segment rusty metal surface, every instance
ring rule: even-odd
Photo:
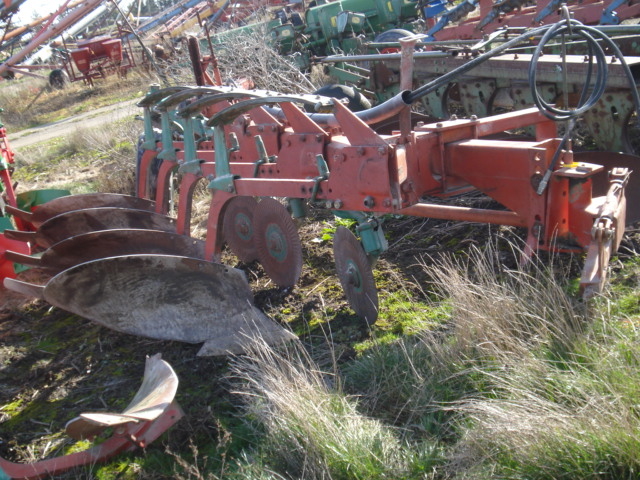
[[[136,229],[109,229],[77,235],[63,240],[51,246],[38,257],[20,256],[16,255],[12,252],[7,252],[10,259],[15,262],[47,269],[55,273],[88,261],[109,257],[136,254],[158,254],[187,256],[195,258],[204,258],[204,241],[175,233],[158,230]]]
[[[254,197],[238,196],[232,199],[226,207],[223,222],[223,234],[228,246],[235,255],[242,261],[247,263],[257,259],[258,255],[255,240],[255,233],[253,216],[258,204]]]
[[[92,208],[101,208],[105,207],[118,208],[125,208],[138,210],[153,211],[155,207],[154,201],[146,199],[128,195],[108,193],[92,193],[57,198],[37,208],[32,219],[32,223],[36,226],[53,217],[67,212]]]
[[[528,82],[528,67],[532,59],[532,54],[512,54],[498,55],[475,67],[469,73],[469,77],[479,77],[491,79],[503,79],[524,82]],[[447,73],[468,63],[469,59],[463,56],[451,56],[435,59],[428,58],[423,61],[419,61],[419,55],[414,67],[417,77],[423,77],[437,76]],[[561,56],[551,54],[540,57],[537,64],[536,77],[539,82],[546,83],[563,83],[562,70],[558,68],[562,61]],[[582,55],[567,55],[566,62],[567,81],[572,84],[583,85],[588,67],[588,63]],[[608,75],[607,88],[628,88],[628,80],[620,62],[610,62],[607,66]],[[634,74],[640,68],[640,57],[624,57]],[[394,69],[400,69],[400,59],[392,59],[386,62],[387,66]]]
[[[33,224],[36,228],[49,219],[61,214],[72,211],[90,208],[107,207],[129,208],[132,209],[154,211],[154,202],[149,200],[133,196],[107,193],[93,193],[89,194],[71,195],[57,198],[39,206],[34,212],[29,212],[21,211],[16,213],[21,217]],[[14,210],[10,213],[14,214]]]
[[[294,338],[292,334],[269,319],[253,305],[252,294],[243,272],[223,265],[186,257],[162,255],[130,255],[108,258],[84,263],[62,272],[51,279],[44,290],[45,300],[53,305],[96,322],[108,328],[125,333],[163,340],[174,340],[192,343],[206,342],[198,355],[220,355],[243,352],[249,339],[258,336],[271,344]]]
[[[122,208],[100,207],[72,211],[58,215],[44,222],[35,233],[35,242],[42,247],[47,248],[67,238],[94,231],[113,229],[127,229],[131,228],[159,230],[171,232],[175,232],[175,220],[167,216],[149,211]]]
[[[288,211],[279,201],[271,198],[265,198],[259,203],[254,215],[255,234],[258,257],[266,273],[280,287],[290,287],[296,284],[300,276],[302,268],[302,249],[297,229]]]

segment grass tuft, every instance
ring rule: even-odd
[[[269,464],[295,478],[318,479],[322,478],[347,479],[397,478],[407,469],[408,456],[394,429],[385,426],[379,421],[360,414],[357,409],[357,402],[341,393],[336,377],[319,371],[299,344],[279,353],[266,345],[256,345],[250,356],[237,358],[233,365],[233,370],[241,385],[240,391],[246,402],[246,414],[264,434],[262,458],[270,458]]]

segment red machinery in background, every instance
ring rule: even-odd
[[[91,86],[94,78],[104,78],[110,74],[126,75],[129,69],[134,68],[136,65],[129,39],[113,38],[107,34],[82,41],[77,43],[77,48],[69,50],[70,61],[65,62],[64,68],[71,81],[83,80]]]

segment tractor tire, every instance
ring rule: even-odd
[[[403,29],[391,29],[377,35],[374,39],[374,42],[382,43],[385,42],[395,42],[402,38],[413,35],[413,33],[407,30]]]
[[[51,71],[49,75],[49,82],[50,86],[56,89],[63,89],[69,83],[69,79],[67,74],[64,70],[60,69],[56,69]]]
[[[398,42],[400,38],[402,38],[413,35],[413,33],[407,30],[403,29],[391,29],[377,35],[374,39],[374,42],[386,43],[387,42]],[[386,54],[391,53],[397,53],[401,50],[399,46],[397,47],[389,47],[381,49],[380,53]]]
[[[356,89],[352,87],[338,84],[330,84],[322,87],[315,91],[314,94],[339,99],[348,99],[347,107],[352,111],[356,112],[368,109],[372,106],[370,101]]]

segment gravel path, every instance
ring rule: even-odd
[[[135,105],[139,99],[134,99],[116,103],[112,105],[103,107],[62,120],[17,132],[9,132],[9,139],[11,146],[15,149],[46,141],[58,137],[70,134],[77,129],[97,128],[101,125],[123,119],[127,117],[141,114],[141,109]]]

